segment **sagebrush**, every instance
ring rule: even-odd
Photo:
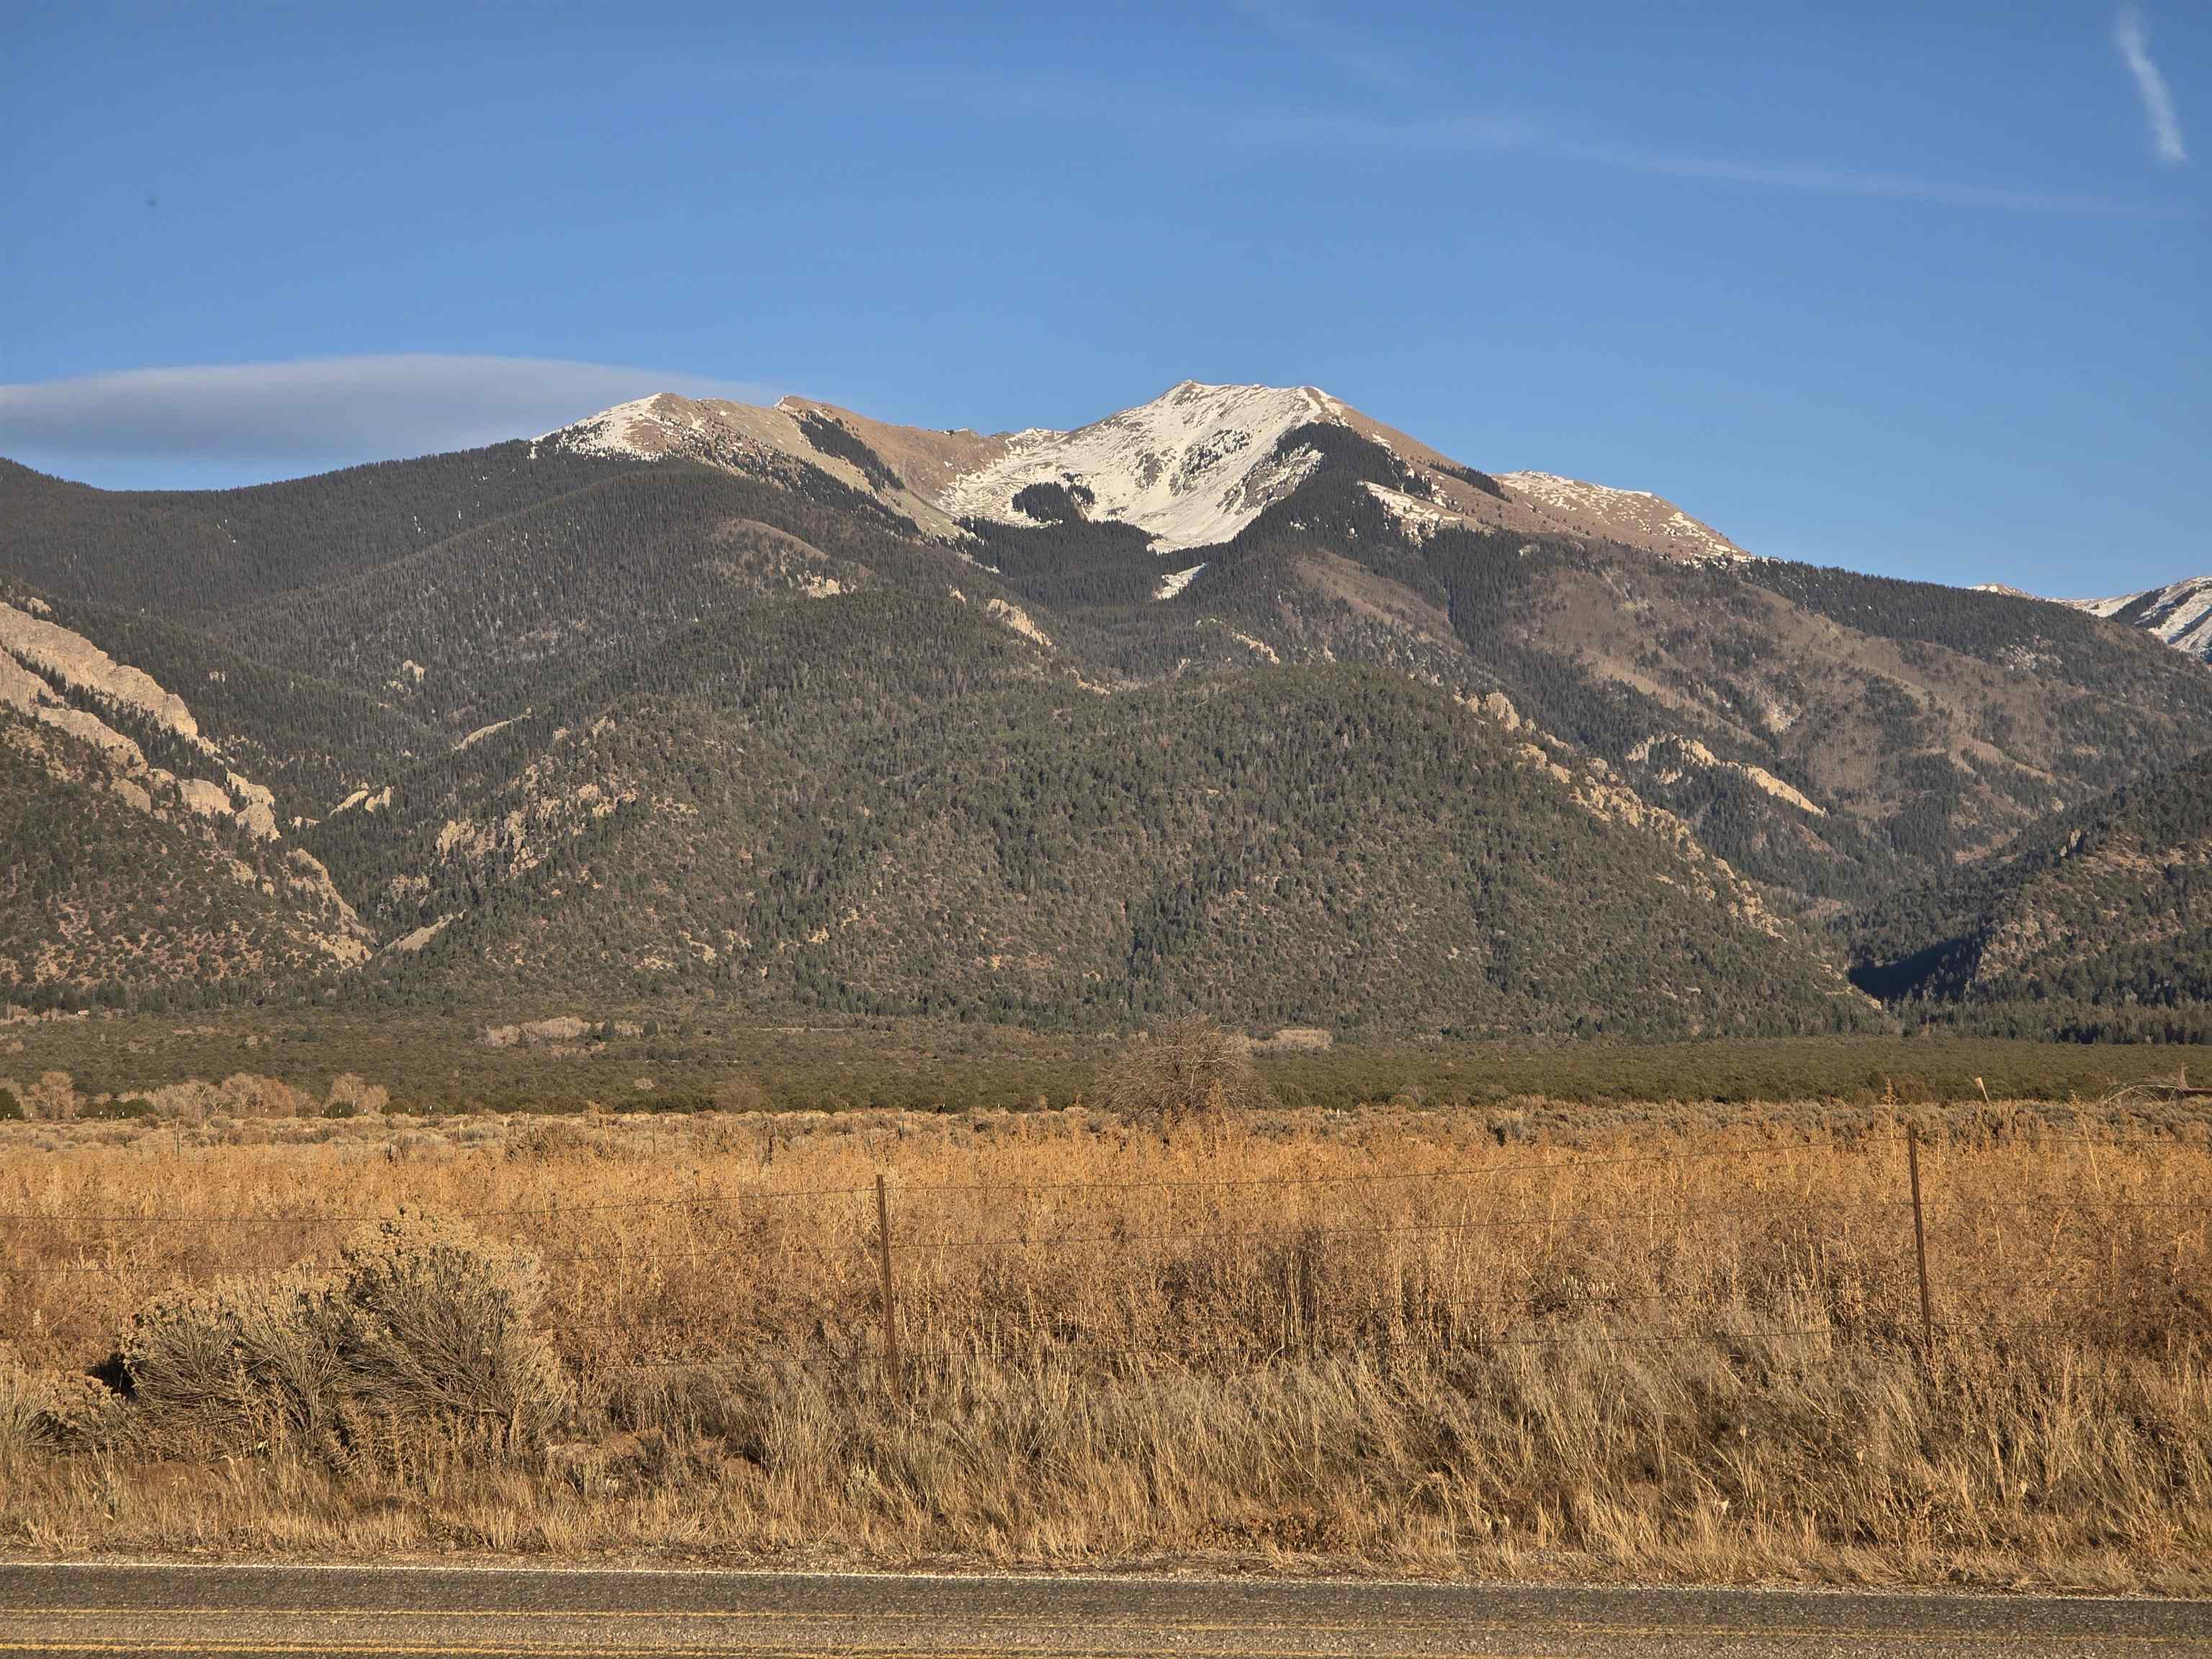
[[[336,1271],[223,1276],[209,1285],[160,1292],[133,1313],[111,1370],[131,1408],[125,1419],[138,1448],[202,1455],[285,1449],[344,1466],[402,1437],[434,1436],[507,1454],[540,1445],[565,1407],[567,1385],[551,1343],[534,1322],[544,1297],[537,1265],[526,1254],[494,1249],[456,1223],[404,1209],[344,1243]]]

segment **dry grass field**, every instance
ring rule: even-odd
[[[0,1125],[0,1547],[10,1552],[205,1551],[331,1557],[483,1552],[826,1564],[1201,1565],[1476,1574],[1984,1583],[2212,1591],[2212,1152],[2202,1124],[2045,1118],[2003,1105],[1924,1121],[1921,1158],[1936,1340],[1924,1351],[1903,1120],[1881,1111],[1828,1124],[1806,1110],[1660,1111],[1572,1131],[1536,1112],[1224,1113],[1166,1132],[1088,1112]],[[900,1371],[884,1351],[876,1182],[886,1176]]]

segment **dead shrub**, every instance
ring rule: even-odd
[[[81,1101],[71,1073],[51,1069],[41,1074],[38,1083],[22,1095],[21,1104],[31,1118],[51,1121],[67,1121],[75,1118]]]
[[[749,1074],[732,1073],[722,1078],[712,1088],[709,1097],[715,1110],[731,1113],[758,1113],[767,1111],[770,1103],[766,1089],[756,1078]]]
[[[276,1078],[239,1072],[225,1079],[219,1088],[231,1112],[240,1118],[255,1119],[299,1117],[317,1109],[313,1098]]]
[[[1098,1083],[1100,1104],[1132,1120],[1167,1128],[1202,1117],[1219,1121],[1240,1113],[1273,1105],[1273,1095],[1252,1058],[1250,1042],[1239,1034],[1224,1030],[1205,1016],[1190,1016],[1165,1023],[1154,1030],[1130,1039],[1103,1070]]]
[[[508,1162],[544,1163],[570,1159],[614,1158],[618,1150],[613,1138],[596,1122],[551,1118],[513,1124],[505,1131],[502,1154]]]

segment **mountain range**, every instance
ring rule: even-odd
[[[2138,915],[2100,885],[2036,951],[1983,948],[1969,971],[1956,941],[2001,936],[2000,890],[2059,829],[2118,821],[2212,744],[2212,683],[2185,593],[2073,606],[1763,559],[1656,495],[1464,465],[1318,390],[1185,384],[1075,432],[906,428],[801,398],[764,407],[660,395],[532,439],[229,492],[102,492],[0,462],[0,994],[24,1006],[276,997],[548,1006],[690,1000],[764,1019],[906,1016],[1102,1028],[1197,1009],[1238,1024],[1481,1036],[1536,1030],[1685,1034],[1854,1029],[1935,1006],[2146,1006],[2145,987],[2185,983],[2201,937],[2178,926],[2123,963],[2098,940]]]

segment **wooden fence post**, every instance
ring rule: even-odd
[[[890,1389],[894,1396],[902,1396],[902,1372],[896,1315],[890,1217],[885,1176],[879,1172],[876,1179],[878,1218],[878,1254],[880,1272],[882,1315],[884,1334],[886,1364]]]
[[[1923,1336],[1923,1355],[1933,1360],[1933,1323],[1918,1151],[1919,1139],[1917,1124],[1908,1124],[1908,1161]]]

